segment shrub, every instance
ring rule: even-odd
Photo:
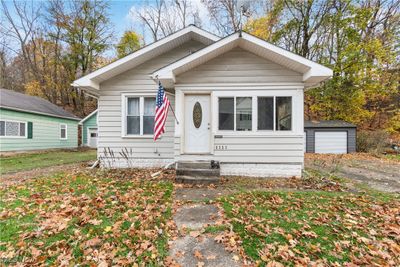
[[[357,151],[360,152],[366,152],[370,153],[379,154],[383,152],[388,147],[390,143],[389,139],[390,135],[386,131],[382,130],[378,130],[376,131],[359,131],[357,135]]]

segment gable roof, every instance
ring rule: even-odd
[[[79,118],[56,105],[46,100],[39,97],[31,96],[10,90],[0,88],[0,108],[10,109],[11,110],[27,112],[32,113],[54,117],[76,120],[81,120]]]
[[[159,80],[167,87],[174,83],[176,76],[204,63],[215,57],[227,52],[235,47],[240,47],[268,60],[272,61],[287,68],[297,72],[303,74],[303,81],[306,87],[314,86],[325,80],[330,78],[333,74],[332,70],[322,65],[267,42],[254,36],[244,32],[236,32],[192,54],[181,59],[158,70],[152,74],[152,78]]]
[[[219,40],[219,37],[197,27],[193,25],[191,25],[159,40],[136,51],[101,68],[91,73],[76,80],[72,84],[72,86],[78,87],[96,95],[100,83],[137,66],[152,58],[153,58],[182,44],[191,39],[196,40],[207,45]]]
[[[79,122],[80,125],[83,124],[83,123],[94,115],[97,114],[98,110],[97,108],[96,110],[95,110],[88,115]]]

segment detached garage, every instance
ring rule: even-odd
[[[356,151],[356,126],[350,123],[342,121],[305,121],[305,150],[307,153],[336,154],[342,154],[351,153]]]

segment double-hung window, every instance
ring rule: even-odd
[[[25,122],[12,121],[4,120],[0,120],[0,137],[15,137],[26,138],[27,136],[27,123]]]
[[[60,139],[65,140],[67,139],[67,124],[60,124]]]
[[[218,100],[219,119],[218,124],[218,129],[222,131],[279,131],[292,130],[292,96],[287,96],[283,97],[279,96],[257,96],[247,97],[239,96],[237,97],[220,97]],[[253,125],[253,119],[257,120]]]
[[[130,97],[126,97],[126,108],[124,117],[125,129],[124,136],[131,136],[152,135],[154,131],[155,102],[155,97],[132,97],[128,96]]]

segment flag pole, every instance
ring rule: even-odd
[[[171,105],[169,105],[169,107],[171,110],[173,114],[178,125],[179,125],[179,121],[178,121],[174,111]]]

